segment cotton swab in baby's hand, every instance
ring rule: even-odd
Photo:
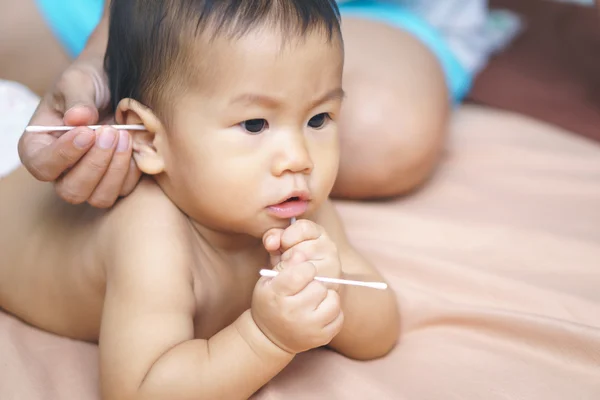
[[[322,277],[314,277],[315,280],[327,283],[340,284],[355,286],[360,286],[365,287],[382,290],[386,290],[388,286],[386,283],[380,282],[370,282],[358,281],[342,279]],[[273,277],[277,276],[280,272],[274,270],[262,269],[259,274],[264,277]]]
[[[79,126],[35,126],[27,126],[25,129],[26,132],[38,132],[36,133],[44,132],[69,131],[78,127]],[[141,125],[107,125],[113,128],[119,130],[146,130],[145,126]],[[86,127],[95,130],[99,129],[102,125],[91,125]]]
[[[315,280],[327,283],[342,284],[349,285],[366,287],[371,288],[382,290],[386,290],[388,286],[386,283],[380,282],[369,282],[349,280],[333,278],[321,277],[314,277]],[[265,269],[260,270],[260,275],[264,277],[274,277],[278,275],[277,271]],[[291,225],[296,222],[296,218],[292,217],[290,221]]]

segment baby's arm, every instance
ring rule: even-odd
[[[188,268],[189,249],[183,248],[184,238],[173,237],[167,228],[159,234],[138,239],[144,243],[132,243],[131,235],[140,232],[139,228],[133,233],[123,232],[117,240],[124,244],[114,250],[114,261],[107,271],[107,285],[100,340],[101,379],[103,399],[241,399],[246,399],[284,368],[293,359],[293,354],[283,350],[262,333],[254,321],[250,311],[243,313],[235,322],[207,340],[194,339],[194,319],[196,304],[192,283],[193,279]]]
[[[364,360],[376,358],[385,355],[395,346],[399,333],[399,313],[395,295],[391,288],[384,291],[352,286],[340,285],[339,289],[345,320],[343,329],[332,341],[329,346],[340,353],[352,358]],[[315,221],[322,226],[337,246],[342,268],[342,278],[354,280],[373,281],[383,281],[382,277],[370,263],[354,249],[349,242],[340,218],[331,202],[327,202],[321,209],[316,217]]]

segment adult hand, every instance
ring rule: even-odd
[[[99,124],[102,114],[107,114],[110,96],[106,78],[102,66],[102,57],[98,56],[93,58],[79,58],[64,72],[55,85],[43,98],[30,122],[30,125],[69,125],[78,127],[64,134],[52,133],[35,133],[25,132],[19,142],[19,155],[23,164],[34,177],[40,180],[54,182],[58,195],[69,203],[78,204],[86,202],[96,207],[103,208],[112,206],[120,196],[125,196],[131,192],[139,180],[141,174],[132,158],[132,141],[128,132],[104,127],[95,132],[81,125]],[[110,115],[104,115],[102,123],[109,123],[114,118]]]

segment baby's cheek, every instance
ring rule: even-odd
[[[338,163],[331,159],[326,160],[316,167],[313,174],[313,178],[315,186],[315,190],[317,190],[320,197],[327,198],[329,195],[334,185],[337,176],[338,168]]]

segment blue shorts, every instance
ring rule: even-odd
[[[89,37],[99,22],[103,14],[104,4],[104,0],[35,0],[42,16],[54,34],[59,40],[67,52],[72,57],[77,57],[84,47]]]
[[[442,66],[451,97],[455,104],[460,102],[471,88],[472,77],[454,55],[438,31],[417,15],[404,7],[384,0],[354,0],[339,5],[342,16],[354,16],[379,21],[404,30],[412,34],[421,41],[436,55]],[[77,57],[84,47],[89,37],[102,17],[104,0],[36,0],[39,10],[58,39],[72,57]]]
[[[455,104],[460,102],[470,90],[473,78],[469,72],[463,67],[437,30],[416,14],[403,6],[384,0],[353,0],[339,5],[342,16],[352,16],[382,22],[409,32],[425,44],[438,59],[442,67],[451,98]]]

